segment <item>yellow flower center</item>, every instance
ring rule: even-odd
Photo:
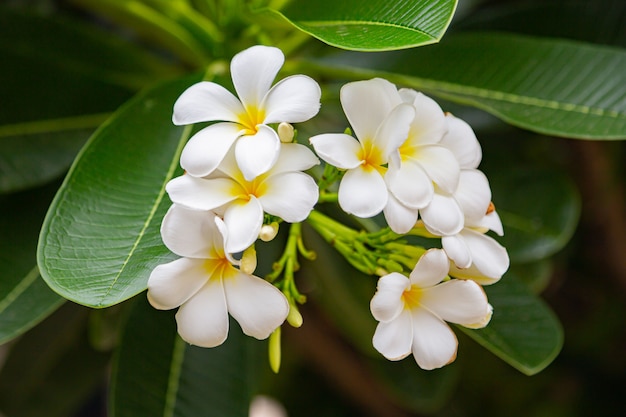
[[[221,256],[215,259],[206,259],[204,263],[204,268],[208,276],[208,279],[226,279],[233,276],[238,271],[230,262],[225,256]]]
[[[411,309],[419,306],[421,298],[423,293],[422,289],[416,286],[411,286],[410,288],[404,291],[402,295],[402,299],[406,308]]]
[[[260,109],[255,106],[249,106],[245,108],[245,113],[238,115],[238,121],[245,129],[244,135],[252,135],[257,134],[258,130],[257,126],[264,123],[265,117],[265,113],[264,109]]]
[[[371,140],[365,139],[367,140],[362,141],[362,148],[357,156],[362,162],[363,168],[367,171],[376,170],[383,176],[387,169],[384,165],[386,163],[383,155],[381,150],[374,145]]]
[[[233,184],[230,194],[236,196],[237,200],[242,200],[246,202],[250,200],[251,196],[258,198],[265,194],[267,191],[267,185],[264,180],[267,175],[261,175],[256,177],[251,181],[247,181],[241,173],[237,178],[233,178],[237,183]]]

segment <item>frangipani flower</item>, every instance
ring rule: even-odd
[[[289,305],[285,296],[275,287],[263,279],[243,272],[233,266],[234,259],[223,249],[227,232],[222,220],[213,213],[188,209],[174,204],[163,219],[161,231],[163,241],[168,248],[182,258],[156,267],[152,272],[148,281],[148,299],[154,308],[165,310],[179,307],[176,317],[179,335],[187,342],[204,347],[214,347],[223,343],[227,336],[229,327],[228,313],[240,324],[244,333],[259,339],[265,339],[279,326],[283,323],[289,312]]]
[[[310,138],[310,142],[319,156],[327,162],[341,169],[347,170],[339,186],[338,199],[340,207],[348,213],[363,218],[371,217],[381,212],[387,203],[388,195],[387,187],[383,178],[390,157],[406,139],[409,129],[409,125],[415,115],[414,107],[402,103],[395,86],[386,80],[378,79],[348,83],[342,87],[340,97],[343,108],[357,139],[347,134],[322,134]]]
[[[377,327],[373,339],[373,346],[389,360],[400,360],[412,353],[418,365],[422,368],[428,370],[441,367],[453,361],[456,357],[458,343],[455,335],[445,321],[471,328],[480,328],[486,326],[491,319],[492,309],[482,288],[476,282],[463,280],[450,280],[442,282],[447,275],[449,262],[444,252],[438,249],[430,249],[422,256],[408,278],[400,273],[391,273],[380,278],[377,289],[370,306],[374,318],[380,322]]]
[[[237,253],[249,247],[258,237],[263,223],[264,212],[281,218],[287,222],[293,223],[305,220],[317,202],[319,195],[317,184],[310,176],[302,172],[319,163],[313,152],[302,144],[282,144],[278,160],[270,170],[251,181],[247,181],[237,165],[233,151],[229,152],[214,173],[206,178],[198,178],[186,175],[172,179],[165,188],[173,202],[193,209],[204,210],[214,210],[223,218],[229,233],[226,243],[226,252]]]
[[[176,126],[211,121],[221,121],[201,130],[190,139],[181,154],[181,166],[192,176],[203,177],[213,172],[234,143],[236,161],[246,180],[251,180],[270,169],[278,158],[280,143],[278,135],[268,124],[284,122],[293,123],[307,121],[319,112],[321,92],[319,85],[312,78],[302,75],[296,75],[285,78],[272,87],[273,81],[284,62],[284,55],[278,48],[263,46],[254,46],[237,54],[231,61],[231,72],[233,83],[239,99],[222,86],[212,82],[200,82],[190,87],[179,97],[174,106],[173,122]]]

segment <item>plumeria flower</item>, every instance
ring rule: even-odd
[[[176,317],[179,335],[189,343],[204,347],[214,347],[223,343],[227,337],[229,326],[228,313],[240,324],[244,333],[258,339],[265,339],[285,321],[289,311],[289,305],[285,296],[275,287],[263,279],[243,272],[233,266],[234,260],[224,249],[224,242],[227,238],[226,228],[222,220],[213,213],[188,209],[174,204],[163,219],[161,230],[163,242],[172,251],[183,258],[158,266],[152,272],[148,281],[148,300],[155,308],[165,310],[179,307]]]
[[[232,150],[226,155],[216,171],[205,179],[186,175],[172,179],[165,188],[173,202],[190,208],[202,210],[213,210],[222,216],[229,232],[225,250],[230,253],[241,252],[253,243],[259,235],[263,224],[264,212],[282,218],[285,222],[294,223],[304,221],[317,202],[319,195],[317,184],[310,176],[302,172],[319,163],[312,151],[303,145],[294,144],[282,144],[278,160],[270,170],[251,181],[247,180],[235,161],[235,154]]]
[[[457,186],[459,175],[459,163],[450,149],[440,143],[447,130],[446,118],[444,113],[436,102],[423,94],[410,89],[402,89],[398,92],[403,101],[415,107],[415,117],[412,122],[406,139],[399,148],[397,156],[391,159],[385,179],[390,191],[398,202],[410,209],[422,209],[431,204],[437,207],[431,211],[440,211],[448,207],[439,203],[435,194],[436,188],[446,193],[452,194]]]
[[[310,138],[310,142],[319,156],[327,162],[346,171],[339,185],[338,196],[339,204],[344,211],[359,217],[368,218],[380,213],[387,203],[388,192],[384,177],[390,157],[406,139],[409,130],[409,126],[415,115],[412,105],[402,103],[395,86],[386,80],[377,78],[371,80],[348,83],[341,88],[340,97],[343,109],[357,139],[347,134],[322,134]]]
[[[503,235],[502,223],[492,204],[486,214],[478,221],[467,221],[462,231],[455,235],[442,238],[442,247],[452,262],[449,274],[457,278],[474,280],[482,285],[488,285],[497,282],[508,269],[510,262],[507,250],[494,239],[485,233],[490,229],[499,235]]]
[[[377,289],[370,306],[374,318],[380,322],[377,327],[373,339],[373,346],[389,360],[400,360],[412,353],[418,365],[423,369],[429,370],[441,367],[453,361],[456,357],[458,343],[455,334],[446,322],[456,323],[470,328],[480,328],[487,325],[492,315],[492,309],[482,288],[475,281],[457,280],[445,280],[448,272],[448,258],[442,250],[430,249],[420,259],[408,278],[400,273],[391,273],[380,278]]]
[[[183,92],[174,105],[173,121],[176,126],[211,121],[220,121],[199,131],[187,143],[181,155],[181,166],[192,176],[203,177],[213,172],[234,143],[236,161],[246,180],[251,180],[269,170],[277,160],[280,147],[279,135],[268,124],[281,122],[296,123],[308,120],[319,112],[321,92],[318,84],[311,78],[303,75],[296,75],[285,78],[272,87],[272,83],[284,61],[284,54],[277,48],[257,45],[240,52],[231,60],[231,76],[239,99],[222,86],[212,82],[201,82],[193,85]]]

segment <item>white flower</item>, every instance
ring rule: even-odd
[[[222,221],[212,213],[187,209],[173,204],[164,218],[161,228],[162,239],[167,247],[182,258],[156,267],[152,272],[148,281],[148,299],[155,308],[165,310],[179,307],[176,317],[179,335],[187,342],[204,347],[213,347],[222,344],[227,337],[229,325],[228,313],[240,324],[244,333],[259,339],[265,339],[279,326],[283,323],[288,314],[289,306],[287,299],[277,288],[261,278],[243,273],[232,265],[233,260],[224,249],[223,243],[227,232]]]
[[[491,237],[485,234],[488,230],[492,230],[501,236],[503,235],[502,222],[494,209],[477,221],[467,221],[464,229],[455,235],[442,238],[442,247],[452,262],[449,274],[457,278],[474,280],[482,285],[487,285],[497,282],[509,267],[509,258],[506,249]]]
[[[223,87],[213,82],[200,82],[190,87],[179,97],[174,106],[173,123],[180,125],[211,121],[221,121],[201,130],[190,139],[181,154],[181,166],[191,175],[201,177],[208,175],[218,166],[234,143],[236,162],[248,181],[272,168],[278,156],[280,144],[278,134],[267,124],[284,122],[295,123],[310,119],[319,112],[321,91],[319,86],[312,78],[302,75],[296,75],[285,78],[272,87],[272,83],[284,61],[284,54],[277,48],[262,46],[254,46],[237,54],[231,61],[231,76],[239,99]]]
[[[338,194],[339,205],[347,213],[366,218],[380,213],[387,204],[388,190],[383,178],[390,157],[407,137],[409,126],[415,115],[412,105],[403,104],[395,86],[386,80],[378,79],[348,83],[341,88],[340,98],[344,111],[357,139],[347,134],[322,134],[310,138],[310,142],[319,156],[327,162],[341,169],[347,170],[340,183]]]
[[[165,188],[173,202],[193,209],[206,210],[213,210],[223,217],[229,234],[226,244],[227,253],[236,253],[242,251],[252,244],[258,237],[263,223],[264,212],[281,218],[287,222],[293,223],[305,220],[317,202],[319,195],[317,184],[310,176],[300,171],[305,170],[319,163],[312,151],[302,144],[282,144],[280,154],[276,163],[269,171],[248,182],[235,162],[235,154],[231,151],[226,155],[216,171],[205,179],[186,175],[172,179]]]
[[[422,256],[408,278],[400,273],[391,273],[380,278],[377,289],[370,306],[374,318],[380,322],[377,327],[373,339],[374,347],[389,360],[400,360],[412,353],[417,363],[421,368],[429,370],[441,367],[455,360],[458,343],[455,335],[445,321],[471,328],[480,328],[487,325],[491,317],[492,309],[482,288],[476,282],[463,280],[450,280],[442,282],[447,275],[449,262],[444,252],[438,249],[430,249]]]

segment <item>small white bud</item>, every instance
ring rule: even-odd
[[[264,242],[268,242],[274,239],[278,233],[279,227],[277,222],[272,222],[271,224],[262,226],[259,234],[259,238]]]
[[[250,275],[254,273],[257,265],[257,261],[256,252],[254,244],[247,249],[243,253],[240,264],[240,270],[245,273]]]
[[[292,125],[288,123],[284,122],[283,122],[278,125],[278,126],[277,130],[279,138],[282,143],[290,143],[293,141],[294,137],[294,129]]]

